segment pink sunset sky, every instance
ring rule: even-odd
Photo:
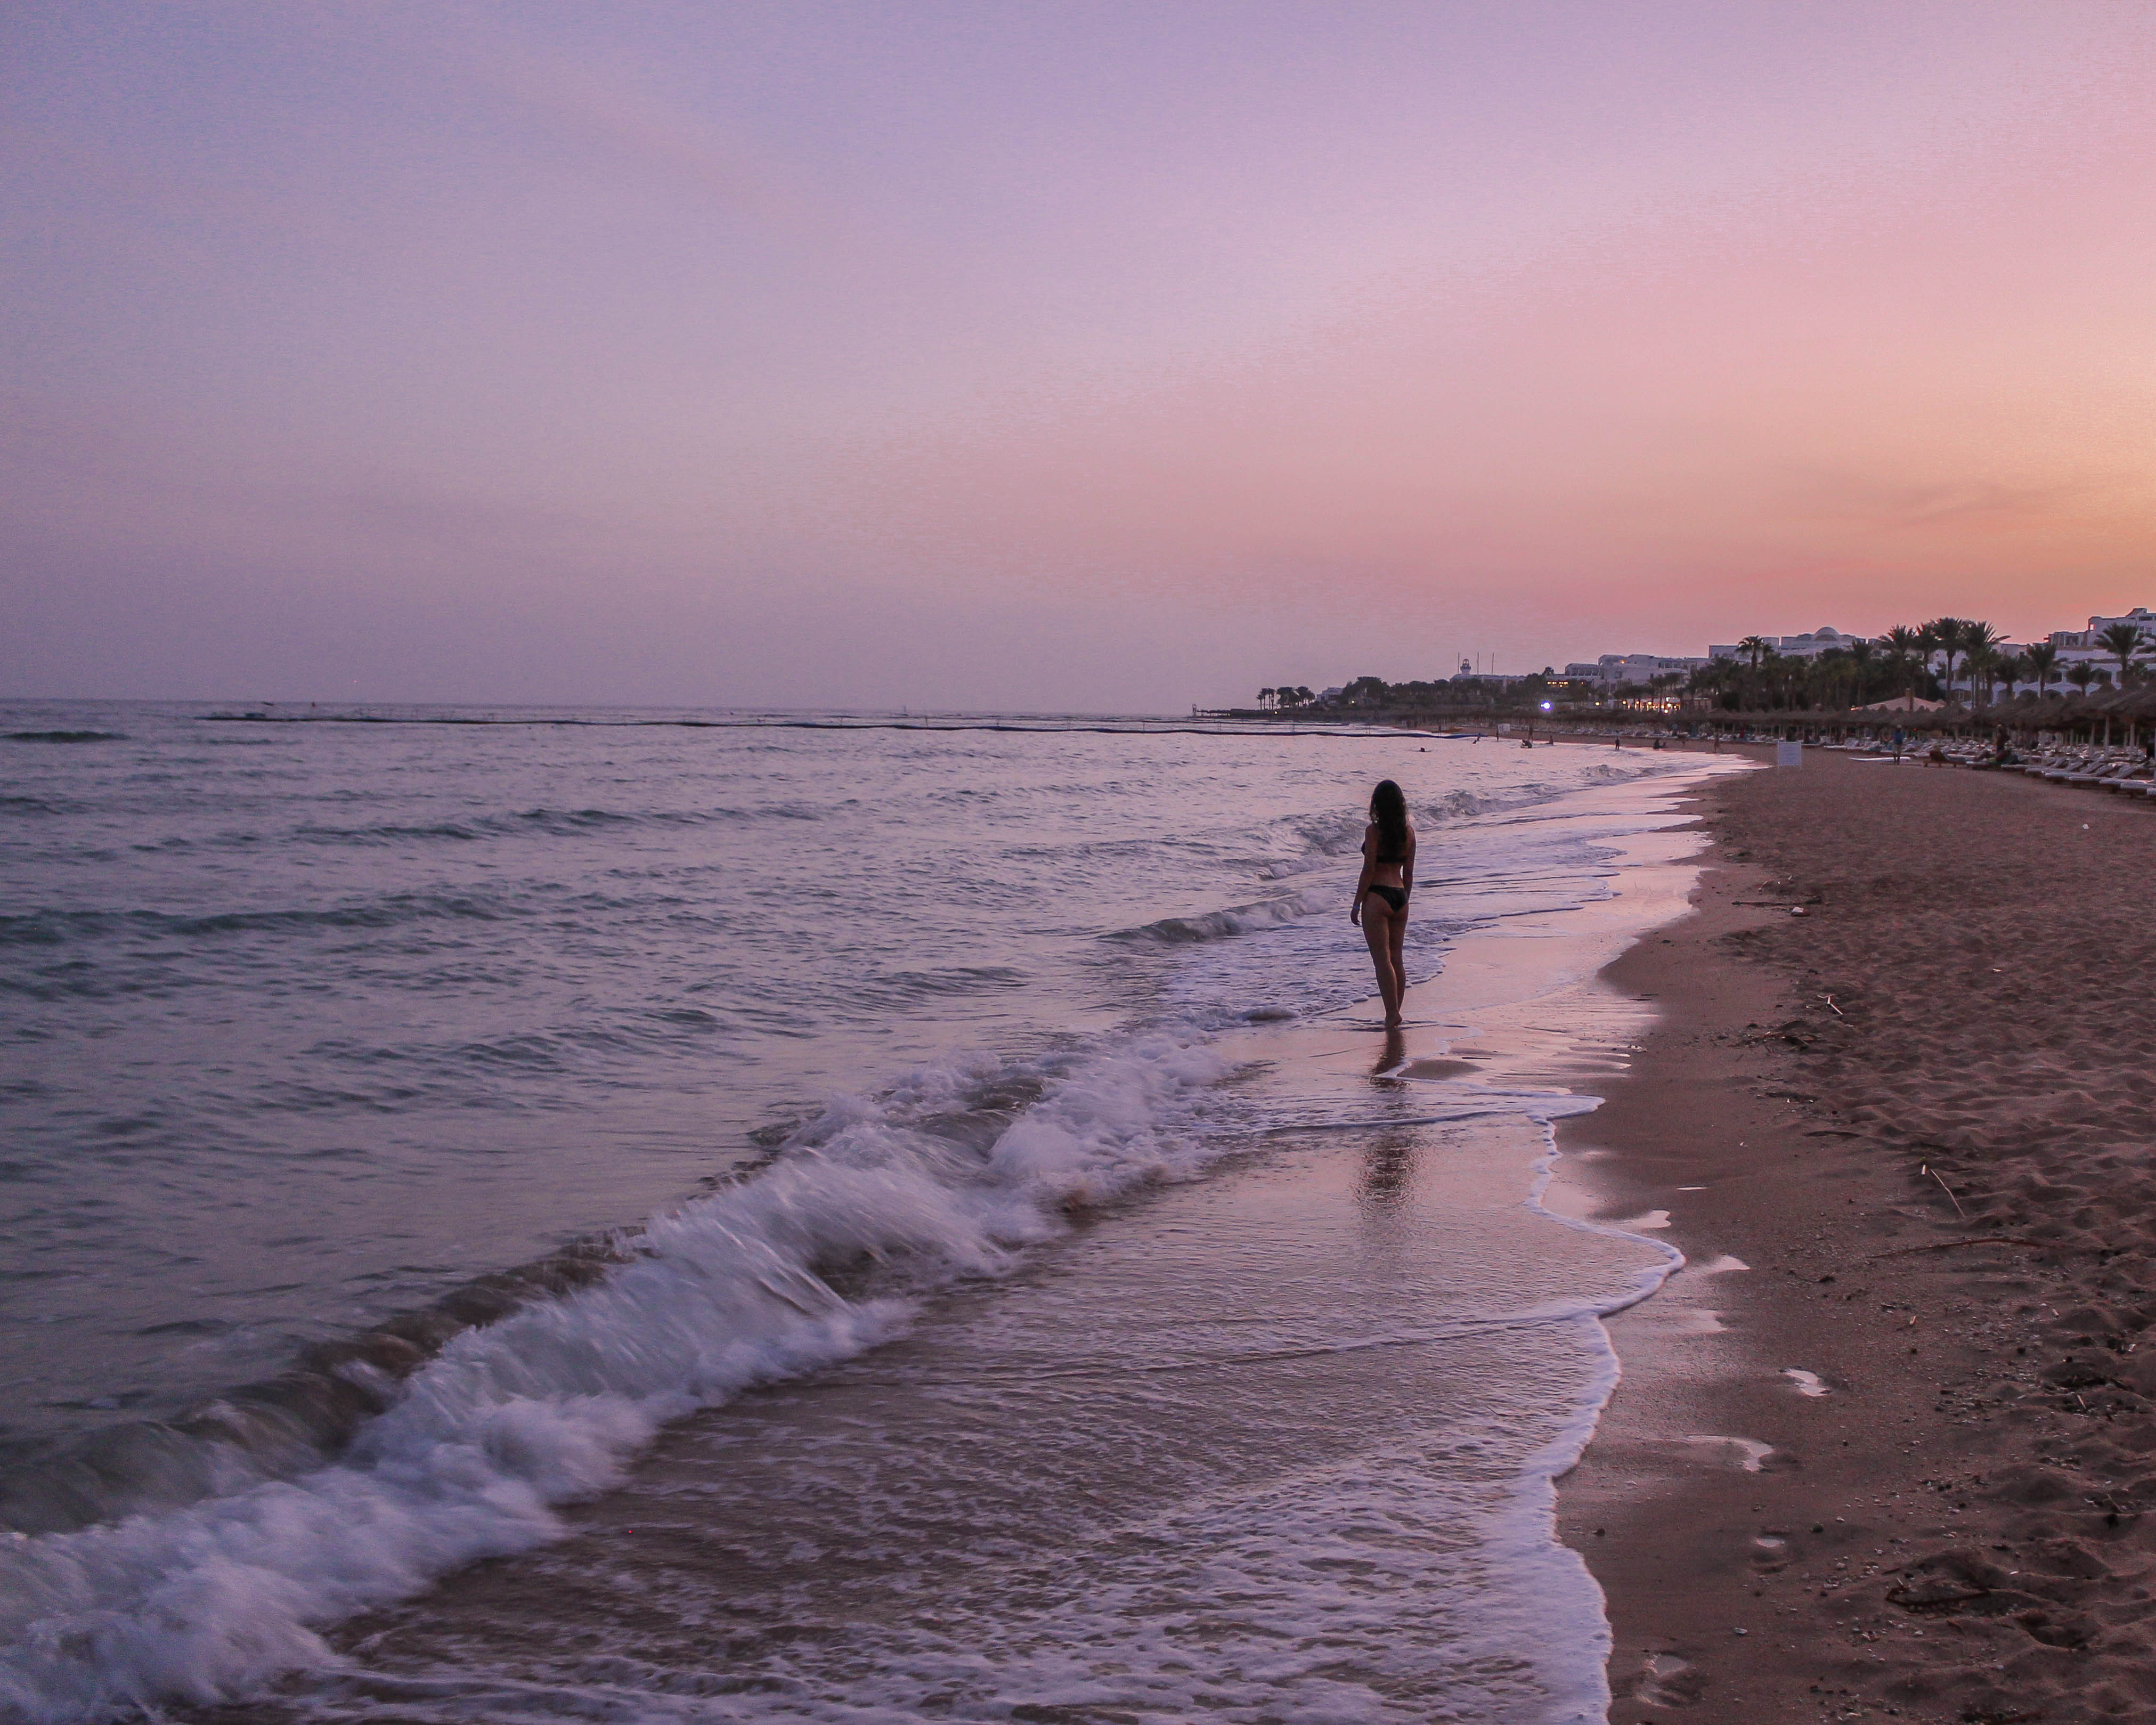
[[[1360,3],[107,5],[71,0],[0,16],[0,259],[8,305],[0,694],[1161,710],[1249,699],[1261,685],[1445,675],[1465,654],[1514,671],[1611,651],[1702,652],[1709,640],[1971,614],[2022,637],[2156,599],[2156,9],[2142,3]]]

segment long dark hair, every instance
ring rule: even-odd
[[[1378,829],[1378,862],[1394,862],[1405,860],[1409,819],[1404,794],[1397,783],[1389,779],[1380,782],[1372,794],[1369,816]]]

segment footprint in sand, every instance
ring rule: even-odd
[[[1705,1692],[1705,1677],[1688,1662],[1667,1652],[1650,1653],[1644,1661],[1641,1676],[1633,1688],[1634,1699],[1648,1705],[1663,1707],[1683,1707],[1697,1702]]]
[[[1719,1435],[1691,1435],[1679,1440],[1685,1444],[1699,1446],[1717,1446],[1722,1449],[1724,1463],[1733,1462],[1747,1472],[1762,1472],[1765,1459],[1774,1453],[1774,1446],[1758,1440]]]

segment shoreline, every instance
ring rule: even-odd
[[[1624,1373],[1580,1465],[1559,1485],[1558,1531],[1594,1573],[1609,1604],[1612,1725],[1691,1715],[1765,1722],[1892,1717],[1970,1725],[2156,1716],[2156,1637],[2143,1622],[2156,1571],[2156,1346],[2135,1352],[2156,1307],[2156,1201],[2143,1182],[2150,1091],[2128,983],[2156,950],[2156,914],[2138,901],[2156,845],[2144,812],[2005,775],[1908,773],[1808,752],[1804,769],[1713,780],[1690,792],[1707,838],[1691,916],[1648,933],[1604,970],[1602,980],[1663,1015],[1597,1112],[1559,1123],[1560,1175],[1594,1217],[1653,1226],[1689,1260],[1655,1299],[1606,1321]]]
[[[1398,1037],[1370,1024],[1367,1001],[1295,1024],[1242,1026],[1218,1044],[1261,1133],[1204,1179],[1169,1179],[1138,1204],[1081,1210],[1055,1248],[926,1299],[912,1322],[875,1349],[747,1389],[657,1434],[623,1479],[558,1511],[562,1537],[441,1576],[424,1592],[340,1623],[328,1634],[361,1684],[392,1702],[449,1681],[468,1713],[533,1683],[703,1681],[722,1624],[726,1682],[854,1682],[801,1645],[834,1647],[879,1672],[876,1705],[913,1716],[908,1696],[986,1680],[949,1645],[996,1650],[976,1717],[1189,1717],[1202,1705],[1283,1717],[1406,1717],[1417,1700],[1460,1717],[1600,1720],[1604,1708],[1602,1599],[1587,1568],[1550,1537],[1556,1476],[1587,1441],[1616,1363],[1599,1315],[1646,1297],[1672,1258],[1656,1241],[1538,1211],[1554,1155],[1548,1122],[1601,1089],[1650,1014],[1597,983],[1597,973],[1643,932],[1681,914],[1699,845],[1676,803],[1685,787],[1647,780],[1590,786],[1567,800],[1576,834],[1617,853],[1620,891],[1499,916],[1455,942]],[[179,1717],[251,1725],[318,1717],[314,1679]]]

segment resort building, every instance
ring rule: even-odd
[[[1684,676],[1711,662],[1706,658],[1661,655],[1645,654],[1603,655],[1594,662],[1573,662],[1563,669],[1566,679],[1590,682],[1609,688],[1633,685],[1645,685],[1655,676],[1675,673]]]
[[[1784,637],[1762,636],[1769,649],[1784,658],[1810,658],[1830,650],[1845,649],[1867,638],[1848,634],[1825,625],[1810,633]],[[1710,660],[1734,660],[1747,656],[1740,644],[1712,644],[1708,649]]]
[[[2087,661],[2100,667],[2117,665],[2117,655],[2101,644],[2100,636],[2112,626],[2123,624],[2139,626],[2144,636],[2148,651],[2156,651],[2156,614],[2146,607],[2137,607],[2118,616],[2092,615],[2082,629],[2051,631],[2047,639],[2059,651],[2061,668]]]

